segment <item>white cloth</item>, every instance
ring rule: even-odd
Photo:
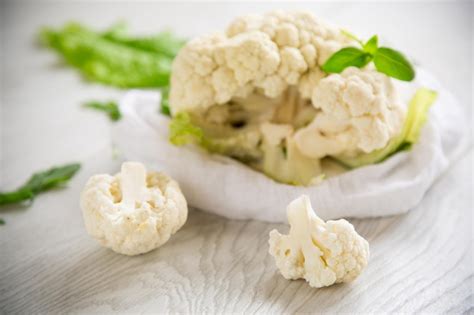
[[[112,132],[113,142],[126,159],[143,162],[148,168],[163,171],[178,181],[190,205],[199,209],[233,219],[251,219],[274,222],[286,222],[286,206],[289,202],[302,194],[308,194],[318,215],[325,219],[334,219],[344,217],[368,217],[393,215],[406,212],[417,205],[434,181],[461,152],[467,142],[467,138],[463,114],[454,97],[429,74],[421,69],[417,69],[417,81],[409,84],[411,93],[418,87],[422,86],[437,90],[438,98],[430,110],[430,117],[423,129],[420,140],[410,151],[396,154],[382,163],[359,168],[325,180],[320,185],[309,187],[297,187],[278,183],[258,172],[232,159],[207,153],[199,149],[172,146],[168,140],[168,127],[169,119],[158,112],[160,96],[157,92],[135,90],[127,93],[120,102],[120,108],[123,118],[114,125]]]

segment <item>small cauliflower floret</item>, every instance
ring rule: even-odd
[[[320,80],[314,87],[312,94],[312,103],[314,107],[321,110],[316,116],[313,122],[306,127],[299,130],[295,135],[296,142],[303,154],[316,158],[320,158],[330,155],[368,153],[386,146],[390,140],[401,132],[405,113],[396,93],[392,81],[385,75],[370,69],[362,69],[351,67],[345,70],[340,74],[333,74]]]
[[[271,230],[269,242],[270,247],[269,252],[275,259],[276,264],[282,275],[287,279],[297,279],[304,278],[313,287],[319,288],[342,282],[349,282],[355,279],[367,265],[369,257],[369,243],[359,235],[348,221],[342,219],[336,221],[332,220],[325,222],[314,213],[308,197],[303,195],[289,204],[287,208],[288,219],[291,227],[288,235],[282,235],[276,230]]]
[[[163,173],[151,172],[147,173],[145,168],[142,164],[134,162],[127,162],[122,164],[121,172],[114,176],[104,174],[92,176],[88,181],[81,195],[81,206],[86,229],[91,236],[98,240],[100,244],[122,254],[129,255],[136,255],[145,253],[157,248],[167,242],[172,234],[176,233],[180,229],[187,219],[187,203],[177,183]]]

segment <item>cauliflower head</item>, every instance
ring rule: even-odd
[[[290,13],[286,12],[273,12],[265,15],[251,15],[238,18],[231,23],[226,32],[203,36],[193,39],[179,52],[172,65],[170,104],[173,114],[183,111],[198,108],[204,109],[216,104],[225,104],[235,97],[245,97],[257,90],[269,98],[276,98],[286,91],[289,85],[298,85],[299,81],[303,81],[301,88],[304,95],[309,96],[311,86],[325,75],[319,68],[333,53],[352,41],[341,34],[339,30],[317,19],[311,14],[303,12]]]
[[[136,255],[148,252],[166,243],[172,234],[176,233],[183,225],[187,218],[187,203],[177,183],[165,174],[156,172],[147,173],[145,168],[141,163],[131,162],[126,162],[122,164],[121,172],[114,176],[103,174],[92,176],[86,184],[81,196],[81,205],[85,226],[89,234],[94,238],[98,240],[100,244],[122,254],[129,255]]]
[[[357,233],[349,222],[345,220],[332,220],[325,222],[314,213],[308,197],[303,195],[290,203],[287,208],[288,219],[291,227],[288,235],[282,235],[276,230],[270,231],[269,246],[269,252],[275,259],[276,264],[282,275],[287,279],[305,279],[313,287],[319,288],[342,282],[349,282],[355,279],[367,265],[369,258],[369,243]]]
[[[311,185],[325,173],[323,159],[328,158],[350,161],[344,165],[359,165],[357,157],[375,152],[396,152],[398,147],[392,147],[393,140],[401,135],[406,116],[405,107],[398,98],[398,92],[391,78],[374,70],[370,64],[362,68],[349,67],[339,74],[327,75],[320,67],[337,50],[354,44],[353,40],[334,27],[305,12],[282,12],[278,11],[262,15],[253,15],[236,18],[225,31],[198,37],[188,42],[173,61],[169,99],[173,120],[170,126],[170,141],[178,145],[193,142],[214,153],[226,155],[236,159],[280,182],[297,185]],[[382,160],[386,155],[377,159]]]

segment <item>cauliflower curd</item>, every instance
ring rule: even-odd
[[[315,86],[312,96],[312,105],[320,110],[315,118],[309,125],[299,130],[295,135],[296,143],[303,154],[316,158],[322,158],[328,155],[346,154],[362,152],[367,153],[385,147],[392,138],[400,133],[405,113],[398,99],[390,78],[373,70],[362,71],[357,68],[351,67],[339,74],[334,74],[323,79]]]
[[[85,226],[89,234],[98,240],[100,244],[122,254],[129,255],[136,255],[148,252],[166,243],[172,235],[180,229],[187,219],[187,203],[177,183],[163,173],[152,172],[146,173],[146,169],[142,164],[134,162],[127,162],[122,165],[121,172],[114,176],[106,174],[95,175],[89,179],[81,195],[81,205]]]
[[[270,247],[269,252],[275,259],[276,264],[282,275],[287,279],[305,279],[313,287],[317,288],[331,285],[335,283],[353,281],[367,265],[369,257],[369,243],[358,234],[347,220],[328,221],[324,222],[314,213],[308,197],[303,195],[289,204],[287,208],[288,219],[291,227],[288,235],[282,235],[276,230],[271,230],[269,242]]]
[[[298,85],[300,78],[304,80],[302,88],[306,97],[314,84],[307,85],[325,76],[319,68],[330,55],[351,41],[338,30],[317,20],[310,13],[295,13],[275,12],[263,16],[255,15],[241,17],[232,22],[225,33],[217,33],[192,39],[178,54],[172,66],[170,101],[173,113],[198,107],[204,109],[216,104],[224,104],[236,97],[244,98],[257,90],[261,94],[271,98],[277,97],[286,91],[289,85]]]
[[[405,117],[405,110],[398,98],[392,79],[368,66],[362,69],[351,67],[338,74],[328,75],[321,70],[321,65],[337,50],[354,44],[353,40],[342,34],[340,30],[321,21],[308,13],[273,12],[268,14],[241,17],[232,22],[225,32],[197,37],[186,44],[173,61],[169,99],[173,120],[171,124],[171,142],[181,144],[192,138],[210,151],[233,157],[281,182],[300,185],[309,185],[322,173],[321,160],[327,157],[341,156],[348,157],[364,154],[383,148],[400,133]]]

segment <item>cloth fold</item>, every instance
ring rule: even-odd
[[[438,92],[438,98],[431,108],[429,118],[421,133],[420,141],[409,151],[398,153],[381,163],[359,168],[325,180],[317,186],[299,187],[278,183],[258,172],[230,158],[210,154],[198,148],[173,146],[168,140],[168,129],[169,119],[158,112],[160,97],[159,92],[132,90],[120,100],[120,108],[123,118],[112,127],[112,141],[127,160],[139,161],[146,164],[148,168],[165,172],[178,181],[190,205],[202,210],[233,219],[252,219],[273,222],[286,222],[286,204],[302,194],[307,194],[319,216],[325,219],[335,219],[343,217],[354,217],[358,218],[393,215],[403,213],[415,207],[435,180],[461,152],[469,140],[465,136],[466,128],[463,112],[454,97],[431,75],[422,69],[417,69],[417,78],[415,83],[405,84],[403,99],[407,101],[418,87],[428,87]]]

